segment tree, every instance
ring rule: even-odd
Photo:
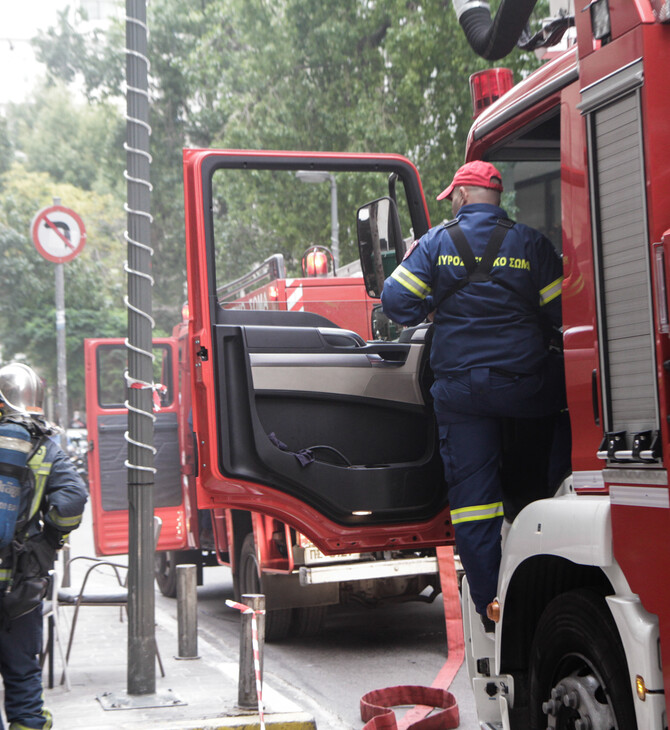
[[[8,131],[7,121],[4,117],[0,117],[0,176],[9,169],[14,154]]]
[[[69,402],[73,409],[84,410],[84,381],[83,340],[87,337],[123,336],[126,328],[126,315],[122,300],[123,264],[124,248],[119,245],[124,221],[122,211],[114,213],[113,198],[78,189],[68,184],[56,184],[44,173],[30,173],[17,162],[2,179],[0,201],[0,289],[12,295],[0,297],[0,326],[3,360],[24,356],[53,387],[56,383],[56,350],[53,264],[42,258],[36,250],[30,237],[30,222],[39,209],[52,205],[53,196],[59,196],[63,204],[78,211],[87,226],[87,246],[75,260],[64,265]]]
[[[449,2],[442,0],[342,0],[336,4],[312,0],[202,0],[197,4],[183,0],[154,0],[148,7],[152,141],[152,198],[155,293],[157,316],[164,326],[177,319],[184,286],[183,206],[181,184],[181,148],[190,145],[238,148],[398,152],[406,155],[419,166],[433,218],[439,220],[449,212],[433,200],[462,161],[471,115],[468,76],[486,65],[471,51]],[[222,253],[236,276],[266,253],[282,252],[295,272],[305,237],[328,241],[327,215],[305,216],[282,188],[256,202],[256,213],[264,228],[248,235],[250,221],[230,219],[252,192],[242,185],[217,202],[217,210],[228,214],[228,241],[237,248]],[[39,39],[40,52],[52,75],[67,82],[79,73],[91,100],[121,93],[120,77],[100,60],[122,57],[119,28],[106,40],[78,38],[64,15],[58,27]],[[356,256],[353,226],[341,228],[342,262]],[[538,65],[534,55],[517,52],[508,61],[518,74]],[[354,189],[340,198],[341,221],[350,221],[357,203]],[[305,200],[319,194],[303,190]],[[267,251],[270,245],[282,246],[278,251]]]
[[[91,105],[76,100],[64,83],[38,86],[28,102],[9,105],[7,121],[15,147],[21,155],[27,170],[47,172],[54,181],[68,183],[81,189],[115,194],[121,205],[125,194],[123,175],[125,125],[119,110],[108,102],[101,102]]]

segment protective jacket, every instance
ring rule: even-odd
[[[21,481],[21,491],[13,542],[0,551],[0,593],[6,593],[18,580],[22,562],[17,558],[28,547],[47,538],[53,555],[65,536],[80,524],[87,497],[86,488],[69,458],[54,441],[28,421],[26,425],[31,437],[31,450],[27,462],[28,467]],[[48,559],[42,566],[47,567]]]
[[[561,326],[561,303],[562,263],[550,241],[536,230],[520,223],[514,223],[505,236],[491,268],[489,280],[471,282],[448,297],[444,296],[466,273],[464,262],[451,237],[449,224],[434,227],[412,247],[402,263],[385,282],[382,298],[384,312],[394,321],[406,325],[419,325],[438,304],[434,317],[435,328],[431,353],[431,366],[436,378],[484,367],[515,374],[534,374],[540,371],[547,356],[547,343],[550,330]],[[507,215],[502,208],[489,204],[478,203],[462,206],[456,219],[476,259],[480,260],[499,220],[507,220]]]

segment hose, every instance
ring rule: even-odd
[[[457,16],[472,49],[483,58],[493,61],[503,58],[513,50],[525,27],[537,0],[501,0],[495,17],[492,21],[488,0],[452,0]]]

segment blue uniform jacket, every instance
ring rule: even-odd
[[[547,330],[561,326],[561,303],[562,261],[550,241],[539,232],[517,222],[506,235],[491,271],[491,281],[469,283],[462,289],[441,302],[434,316],[435,328],[431,353],[431,365],[436,378],[480,367],[487,367],[517,374],[535,374],[542,368],[547,354]],[[419,240],[385,283],[382,295],[383,310],[390,319],[398,323],[411,326],[421,323],[434,308],[433,303],[458,280],[466,276],[466,270],[446,228],[441,225],[430,230]],[[482,256],[498,218],[508,217],[503,209],[489,204],[478,203],[462,206],[456,218],[474,254],[478,259]]]

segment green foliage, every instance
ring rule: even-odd
[[[124,222],[123,211],[117,209],[111,196],[102,196],[76,188],[68,184],[56,184],[46,173],[29,173],[21,164],[15,163],[2,179],[0,198],[0,290],[6,293],[0,299],[0,331],[2,335],[2,360],[10,360],[22,354],[53,387],[56,383],[56,361],[54,265],[43,258],[35,249],[30,232],[32,218],[39,210],[52,204],[54,196],[60,197],[63,204],[79,213],[87,227],[87,245],[74,261],[64,264],[68,382],[70,408],[84,410],[84,380],[83,339],[89,337],[123,336],[126,329],[126,314],[122,299],[124,286],[123,264],[124,250],[120,243]]]
[[[185,291],[184,223],[181,154],[186,146],[400,153],[409,157],[419,168],[433,222],[450,215],[449,206],[434,199],[463,161],[466,137],[472,118],[468,76],[488,65],[471,51],[448,0],[338,0],[153,0],[148,4],[153,188],[151,202],[155,317],[167,332],[178,319]],[[125,126],[119,109],[123,104],[124,28],[117,24],[106,34],[78,34],[71,10],[60,13],[56,25],[33,41],[48,70],[49,88],[39,90],[32,101],[9,110],[6,128],[0,119],[0,173],[8,171],[0,184],[1,255],[18,266],[19,278],[4,270],[3,285],[41,291],[45,297],[20,296],[0,305],[5,352],[28,351],[48,368],[53,366],[51,277],[26,238],[30,217],[56,195],[82,215],[89,229],[89,243],[82,257],[68,267],[68,344],[77,363],[76,337],[118,332],[124,277],[122,273],[125,183],[123,179]],[[329,185],[289,185],[271,178],[259,192],[251,175],[216,189],[217,233],[225,242],[219,262],[230,280],[273,253],[284,253],[290,272],[296,274],[306,243],[328,244],[330,237]],[[338,179],[341,264],[356,258],[354,210],[376,190],[371,183]],[[534,55],[516,51],[505,61],[518,79],[537,65]],[[75,82],[84,90],[89,106],[74,105],[65,88]],[[23,154],[24,166],[9,168],[14,149]],[[546,3],[538,4],[537,18],[546,13]]]
[[[9,169],[13,156],[13,149],[8,132],[7,120],[3,117],[0,117],[0,176]]]
[[[115,192],[121,202],[125,193],[123,174],[124,165],[123,144],[125,136],[125,125],[119,112],[108,103],[101,102],[93,106],[74,102],[71,93],[63,82],[36,89],[31,100],[19,105],[11,105],[7,117],[15,147],[21,152],[27,170],[48,173],[54,181],[67,183],[85,190],[95,190],[101,193]]]
[[[170,316],[177,317],[184,287],[183,212],[180,150],[185,146],[240,148],[395,152],[407,155],[420,169],[433,220],[449,216],[448,207],[433,200],[463,160],[465,141],[472,117],[468,77],[488,64],[471,51],[449,1],[427,0],[421,4],[404,0],[342,0],[336,4],[315,0],[202,0],[197,4],[184,0],[154,0],[148,5],[152,140],[152,239],[159,318],[167,328]],[[57,28],[40,37],[37,45],[53,76],[68,81],[79,75],[90,98],[110,96],[121,91],[121,78],[100,60],[123,57],[122,34],[116,27],[104,46],[99,37],[78,39],[66,17],[62,15]],[[293,215],[280,191],[266,202],[257,219],[265,221],[265,230],[251,237],[242,234],[243,222],[228,221],[236,250],[226,253],[226,259],[241,269],[249,268],[264,253],[282,252],[289,263],[299,261],[305,237],[305,221]],[[356,201],[340,198],[342,263],[356,257],[352,216]],[[304,191],[305,199],[320,195],[321,214],[309,217],[322,223],[319,230],[309,230],[307,238],[329,241],[326,191]],[[538,65],[533,55],[516,52],[507,61],[518,75]],[[221,209],[235,210],[234,199],[220,201]],[[267,246],[280,238],[282,249],[267,252]],[[233,194],[240,199],[251,194],[250,189]],[[259,237],[266,245],[259,249]]]

